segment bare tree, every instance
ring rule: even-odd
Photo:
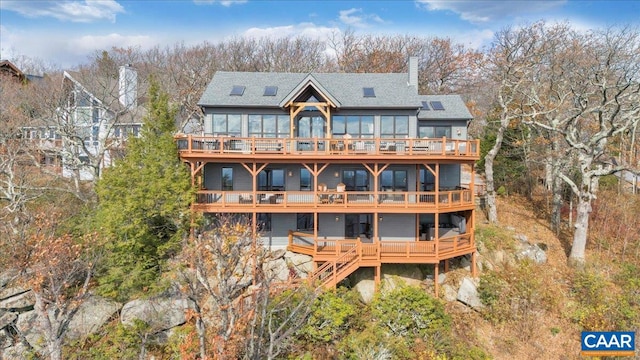
[[[569,146],[577,161],[577,180],[570,175],[571,169],[564,168],[557,175],[569,186],[578,200],[574,237],[569,259],[572,264],[580,265],[585,262],[585,251],[587,242],[591,204],[597,193],[599,180],[603,176],[616,173],[629,168],[629,164],[618,163],[614,156],[620,150],[612,141],[630,133],[640,120],[640,63],[637,58],[640,53],[640,35],[637,30],[629,28],[609,29],[584,35],[572,33],[568,40],[570,45],[567,52],[554,54],[556,62],[552,63],[553,75],[548,81],[563,81],[565,92],[556,92],[562,101],[557,101],[563,106],[553,106],[553,111],[546,110],[546,117],[532,117],[534,125],[560,135]],[[536,94],[530,94],[529,101],[539,109],[550,108],[548,102],[540,101]]]
[[[496,192],[494,178],[494,161],[501,148],[506,129],[515,121],[520,120],[529,115],[523,106],[523,98],[522,94],[530,84],[529,79],[542,50],[542,45],[545,40],[541,33],[545,24],[540,23],[516,30],[508,28],[498,33],[490,52],[486,70],[490,75],[491,80],[496,84],[496,105],[499,124],[494,144],[485,157],[485,169],[487,197],[488,219],[491,223],[498,223],[498,218],[496,203]]]
[[[58,219],[63,214],[56,212],[55,207],[51,206],[37,214],[28,234],[21,242],[27,256],[4,259],[7,267],[21,269],[22,282],[33,291],[35,298],[34,310],[37,315],[38,329],[43,335],[45,347],[42,354],[53,360],[62,359],[62,346],[70,321],[88,295],[88,291],[97,259],[90,251],[91,247],[96,241],[96,237],[90,234],[81,239],[75,239],[70,235],[57,235]]]

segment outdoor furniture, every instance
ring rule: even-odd
[[[346,187],[347,186],[343,183],[339,183],[336,187],[336,192],[338,193],[334,198],[334,203],[337,203],[344,204],[345,201],[344,194]]]

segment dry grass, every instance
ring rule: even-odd
[[[507,322],[496,325],[476,316],[468,317],[476,325],[468,329],[475,329],[476,344],[483,348],[496,359],[579,359],[580,343],[580,329],[567,317],[565,304],[571,302],[568,296],[572,269],[567,266],[567,258],[564,244],[548,227],[548,220],[539,217],[545,211],[532,205],[527,199],[516,196],[498,199],[498,210],[500,226],[504,229],[512,228],[514,234],[526,235],[530,243],[546,245],[548,262],[539,268],[538,272],[530,276],[543,276],[543,286],[554,294],[556,303],[537,313],[532,324],[532,336],[523,341],[521,332],[522,324]],[[481,218],[479,227],[486,226]]]

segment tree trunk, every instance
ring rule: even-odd
[[[493,167],[495,159],[501,147],[503,141],[505,128],[509,124],[504,124],[504,121],[501,121],[501,125],[498,130],[496,135],[496,139],[494,144],[490,151],[486,154],[485,159],[486,193],[486,203],[488,211],[487,216],[490,223],[496,224],[498,221],[496,200],[496,196]]]
[[[205,328],[205,324],[202,318],[202,314],[200,312],[198,307],[198,317],[196,320],[196,326],[199,342],[199,346],[200,358],[205,360],[206,356],[206,345]]]
[[[589,218],[591,211],[591,194],[587,191],[582,190],[578,198],[578,202],[574,236],[569,258],[569,262],[571,265],[580,267],[585,264],[585,254],[588,231],[589,223]]]
[[[554,174],[552,182],[552,201],[551,222],[551,226],[553,231],[558,235],[561,229],[561,223],[562,221],[561,212],[563,204],[563,198],[562,194],[563,182],[558,173],[560,170],[558,166],[554,166]]]

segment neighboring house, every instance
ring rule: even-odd
[[[190,165],[193,183],[199,186],[194,210],[213,217],[223,213],[248,215],[266,247],[283,248],[312,256],[318,268],[312,276],[327,286],[333,286],[360,267],[375,268],[375,281],[380,282],[380,265],[390,263],[433,264],[436,272],[441,261],[447,267],[449,259],[467,255],[471,256],[475,275],[475,216],[474,181],[462,188],[462,167],[472,170],[480,155],[479,140],[467,140],[467,126],[472,117],[461,98],[456,95],[419,95],[417,91],[417,59],[410,58],[408,74],[344,73],[275,73],[217,72],[199,101],[205,114],[204,134],[178,135],[177,139],[181,158]]]
[[[114,159],[122,156],[126,139],[130,136],[138,137],[142,124],[142,119],[146,114],[144,107],[138,105],[138,85],[137,72],[129,65],[119,67],[118,78],[100,77],[86,73],[65,71],[63,75],[63,88],[64,104],[57,109],[55,119],[43,119],[41,125],[24,128],[24,137],[39,140],[53,158],[44,161],[47,162],[62,163],[62,176],[85,181],[99,178],[102,169],[111,165]]]
[[[18,81],[23,82],[28,81],[28,75],[24,74],[17,66],[8,60],[0,60],[0,74],[4,76],[8,76],[17,80]]]

